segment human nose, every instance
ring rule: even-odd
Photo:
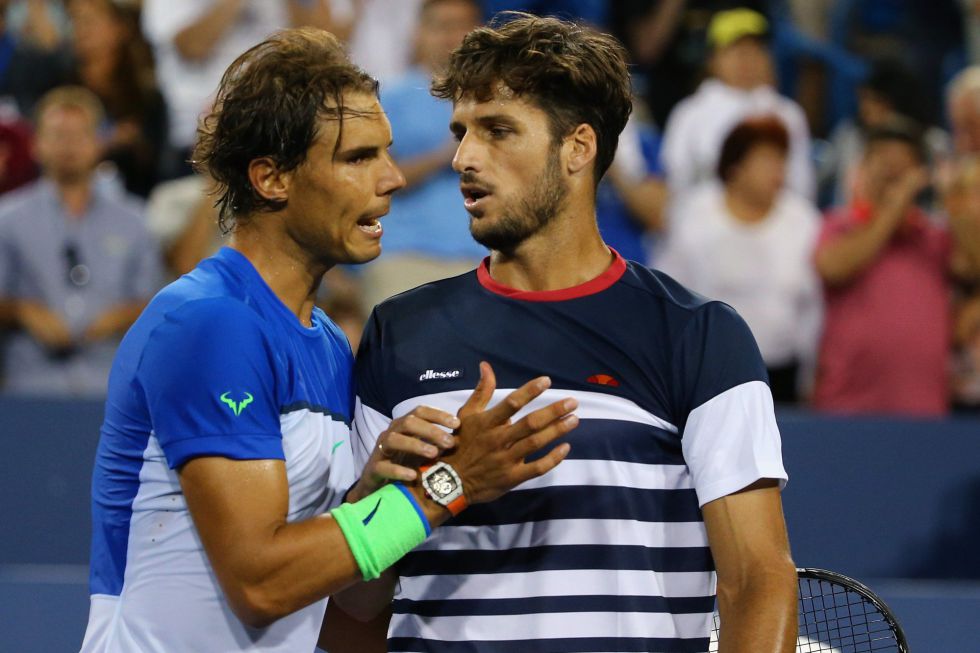
[[[386,154],[386,169],[379,181],[379,190],[381,195],[386,195],[391,194],[402,188],[406,185],[406,178],[400,169],[390,155]]]
[[[452,167],[454,171],[460,174],[466,171],[479,172],[479,162],[478,147],[469,134],[465,134],[460,141],[452,161]]]

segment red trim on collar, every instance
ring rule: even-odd
[[[527,291],[515,289],[504,285],[496,281],[490,276],[489,267],[489,257],[485,258],[477,270],[478,279],[481,285],[491,292],[513,299],[535,302],[563,301],[583,297],[601,292],[615,284],[626,272],[626,262],[618,252],[610,248],[615,258],[611,265],[601,274],[593,279],[582,284],[568,288],[544,291]]]

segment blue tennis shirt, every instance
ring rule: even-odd
[[[219,456],[232,459],[284,459],[289,483],[289,521],[301,521],[336,507],[355,478],[349,428],[353,408],[351,351],[345,336],[318,308],[313,311],[312,327],[306,329],[270,289],[247,259],[235,250],[225,248],[159,293],[123,339],[110,374],[106,412],[93,475],[93,534],[90,577],[91,607],[83,652],[264,651],[313,651],[326,604],[322,600],[263,629],[246,628],[231,612],[201,544],[181,490],[177,470],[185,462],[199,456]]]

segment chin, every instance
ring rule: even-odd
[[[379,257],[382,251],[380,244],[370,248],[365,248],[354,251],[348,252],[348,260],[340,262],[346,264],[361,264],[369,262]]]

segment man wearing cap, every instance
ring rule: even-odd
[[[718,12],[709,25],[707,37],[711,52],[708,62],[709,78],[704,81],[695,93],[678,104],[671,114],[666,125],[662,155],[671,192],[677,198],[697,184],[713,177],[722,143],[731,129],[745,117],[764,114],[776,115],[789,130],[790,140],[786,186],[812,200],[815,192],[814,172],[809,154],[810,136],[805,116],[798,104],[778,93],[774,87],[773,65],[766,41],[769,33],[768,20],[758,12],[744,8]]]

